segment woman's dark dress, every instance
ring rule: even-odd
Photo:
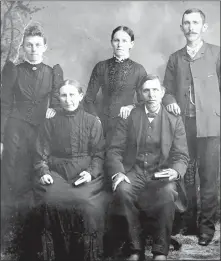
[[[72,112],[61,111],[52,118],[45,121],[44,128],[40,131],[36,147],[35,167],[37,175],[36,198],[39,206],[44,205],[46,206],[49,224],[49,229],[52,233],[55,255],[58,260],[70,260],[67,258],[72,258],[72,260],[97,260],[97,252],[102,252],[102,244],[101,240],[103,235],[105,207],[107,198],[103,188],[104,141],[102,127],[101,123],[94,116],[87,113],[83,109],[78,109]],[[92,181],[77,187],[72,186],[72,181],[84,170],[88,172],[92,175]],[[40,185],[39,181],[41,176],[46,174],[50,174],[55,182],[50,185]],[[83,250],[75,241],[81,242],[81,246],[85,245]],[[70,249],[68,246],[68,241],[70,244]]]
[[[112,133],[115,128],[117,122],[117,118],[120,112],[120,108],[123,106],[131,105],[135,103],[141,101],[137,91],[143,78],[147,74],[143,66],[135,62],[128,58],[120,62],[114,57],[113,58],[97,63],[92,72],[85,97],[84,104],[85,110],[94,115],[98,115],[102,122],[104,131],[104,135],[109,139],[108,135],[111,137]],[[100,107],[100,112],[96,108],[95,103],[98,92],[101,88],[102,94],[102,101]]]
[[[60,65],[55,65],[53,68],[43,63],[32,65],[26,62],[16,65],[9,61],[4,65],[2,73],[1,104],[1,141],[4,145],[4,149],[1,164],[1,215],[2,229],[5,229],[10,222],[14,218],[18,223],[23,220],[33,203],[33,188],[32,184],[33,170],[33,150],[38,129],[45,119],[46,113],[48,107],[55,108],[58,103],[58,96],[59,86],[63,79],[63,73]],[[6,233],[2,231],[2,236]]]

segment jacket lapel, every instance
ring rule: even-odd
[[[143,128],[144,128],[144,119],[143,115],[144,117],[143,112],[145,111],[141,110],[140,109],[139,114],[138,116],[140,116],[135,119],[139,120],[138,119],[140,120],[140,124],[137,124],[139,123],[135,121],[134,123],[136,124],[135,127],[138,126],[139,126],[139,129],[135,128],[137,133],[136,132],[137,136],[136,134],[137,140],[137,144],[136,149],[137,147],[136,156],[137,154],[138,153],[141,140]]]
[[[186,45],[185,47],[181,49],[181,54],[184,60],[186,60],[190,62],[191,61],[199,59],[202,57],[203,57],[207,47],[207,43],[203,42],[203,44],[199,51],[196,54],[193,59],[188,55],[186,48]]]
[[[131,135],[135,135],[136,145],[136,151],[135,155],[137,155],[137,153],[139,150],[140,143],[141,141],[142,133],[144,126],[144,115],[145,111],[144,108],[144,104],[140,105],[139,109],[135,115],[132,115],[135,117],[132,117],[132,124],[133,122],[132,130],[135,130],[133,134]]]
[[[197,52],[193,59],[194,60],[200,59],[202,56],[203,58],[207,45],[204,41],[203,44],[199,51]]]
[[[161,111],[162,109],[161,116],[161,155],[160,164],[164,162],[167,160],[169,155],[170,149],[172,145],[172,139],[174,131],[174,129],[169,118],[169,116],[164,107],[165,106],[161,106]],[[134,127],[135,132],[134,135],[136,135],[136,153],[133,153],[136,155],[139,150],[141,139],[142,133],[144,126],[144,117],[145,109],[144,111],[144,106],[143,104],[138,112],[132,119]]]

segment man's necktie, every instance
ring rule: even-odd
[[[154,113],[148,112],[147,115],[148,118],[155,118],[157,115],[157,113]]]

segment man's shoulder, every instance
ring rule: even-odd
[[[220,53],[220,46],[208,43],[205,43],[205,44],[207,48],[208,51],[209,49],[212,53],[216,54]]]
[[[143,111],[144,111],[144,103],[138,103],[140,104],[136,104],[136,107],[132,109],[131,114],[130,112],[131,117],[132,117],[137,114]]]
[[[178,56],[181,56],[185,51],[186,47],[185,46],[183,47],[180,49],[179,49],[171,54],[170,53],[170,58],[174,58]]]
[[[162,106],[162,113],[164,113],[170,122],[175,123],[175,125],[178,121],[182,121],[182,117],[180,115],[176,115],[170,112],[169,113],[163,104]]]

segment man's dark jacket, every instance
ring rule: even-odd
[[[220,136],[220,47],[204,42],[202,47],[193,59],[190,58],[186,51],[186,47],[183,48],[170,55],[165,72],[164,85],[166,88],[166,93],[163,99],[163,104],[166,106],[172,103],[177,102],[181,110],[181,114],[184,114],[188,96],[189,82],[190,81],[188,73],[190,70],[194,87],[194,91],[196,111],[196,115],[197,137],[205,137]]]
[[[110,177],[119,172],[123,172],[126,176],[136,163],[136,157],[139,150],[142,132],[142,128],[144,127],[144,120],[146,116],[144,105],[140,105],[131,111],[131,113],[127,120],[120,119],[111,143],[107,151],[106,164]],[[162,128],[161,133],[161,155],[159,165],[159,169],[168,167],[174,169],[179,173],[181,177],[177,182],[179,195],[179,199],[176,204],[179,211],[184,211],[187,206],[186,195],[184,187],[184,176],[188,165],[189,157],[185,130],[181,116],[175,116],[167,112],[165,108],[162,105],[161,124]]]

